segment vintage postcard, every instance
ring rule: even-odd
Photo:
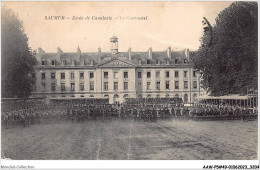
[[[2,161],[1,168],[24,168],[28,169],[47,168],[159,168],[242,169],[259,169],[258,132],[258,1],[189,1],[154,1],[148,2],[98,1],[92,2],[56,1],[1,1],[1,157]],[[166,165],[163,161],[136,164],[136,160],[170,160]],[[64,160],[62,164],[44,164],[40,161]],[[216,162],[223,160],[244,160],[241,162]],[[198,160],[198,164],[188,164],[192,160]],[[117,160],[124,160],[125,164],[117,164]],[[101,160],[111,160],[105,164]],[[179,163],[184,159],[188,163]],[[37,164],[34,160],[40,160]],[[80,160],[79,164],[74,162]]]

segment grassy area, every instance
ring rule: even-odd
[[[143,159],[183,160],[197,159],[195,160],[212,159],[257,159],[257,121],[251,121],[247,122],[239,121],[209,121],[173,120],[160,120],[156,122],[146,122],[138,120],[132,120],[91,120],[82,122],[64,121],[34,124],[29,127],[25,127],[20,126],[7,129],[2,128],[2,151],[6,158],[21,160],[59,160],[94,160],[98,159],[107,160],[125,160],[129,159],[138,160]]]

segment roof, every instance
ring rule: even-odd
[[[85,65],[87,65],[92,62],[90,61],[92,60],[94,61],[94,65],[98,65],[106,61],[116,58],[123,60],[127,60],[132,63],[136,65],[139,64],[140,61],[142,65],[147,65],[147,60],[151,60],[149,65],[158,65],[158,61],[161,65],[168,63],[169,64],[184,64],[185,59],[188,64],[192,63],[190,59],[185,55],[185,50],[179,51],[171,51],[170,53],[170,57],[168,57],[167,50],[163,51],[154,51],[151,53],[152,55],[151,59],[148,52],[134,52],[130,51],[126,52],[118,52],[117,54],[113,54],[110,52],[91,52],[81,53],[80,49],[78,48],[77,52],[73,53],[63,53],[61,50],[56,53],[46,53],[42,50],[36,54],[36,57],[40,64],[42,60],[46,61],[46,65],[50,65],[51,61],[54,60],[56,61],[56,65],[60,65],[62,60],[66,60],[66,65],[70,65],[74,59],[76,61],[76,65],[80,65],[80,63],[83,59],[85,61]]]

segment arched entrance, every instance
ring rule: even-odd
[[[197,97],[197,94],[194,94],[193,97],[193,102],[195,102]]]
[[[108,104],[109,102],[109,95],[105,94],[107,95],[104,95],[104,98],[108,100]]]
[[[126,102],[126,99],[130,97],[128,96],[130,95],[126,94],[122,97],[124,98],[124,102]]]
[[[185,94],[184,97],[184,103],[187,103],[188,101],[188,94]]]
[[[119,95],[115,94],[117,95],[114,95],[113,100],[114,98],[114,103],[118,103],[119,101]]]

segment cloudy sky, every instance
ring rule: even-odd
[[[114,35],[119,38],[119,51],[127,51],[130,46],[133,51],[147,51],[148,47],[153,47],[153,51],[166,50],[169,45],[174,50],[178,50],[188,48],[195,50],[200,46],[199,40],[203,33],[202,23],[202,18],[205,17],[214,25],[215,19],[220,11],[229,6],[232,2],[222,2],[217,2],[2,2],[2,5],[5,5],[18,13],[19,18],[23,21],[24,29],[29,39],[29,46],[33,49],[40,47],[47,52],[56,52],[58,46],[65,52],[75,52],[79,45],[82,52],[97,52],[99,45],[103,51],[109,51],[110,47],[109,42],[109,38]],[[101,21],[93,20],[73,20],[69,19],[61,20],[46,20],[45,16],[65,16],[65,18],[71,18],[74,16],[92,17],[93,16],[110,16],[114,19]],[[143,17],[147,16],[147,20],[115,20],[115,18],[120,16],[125,17]]]

